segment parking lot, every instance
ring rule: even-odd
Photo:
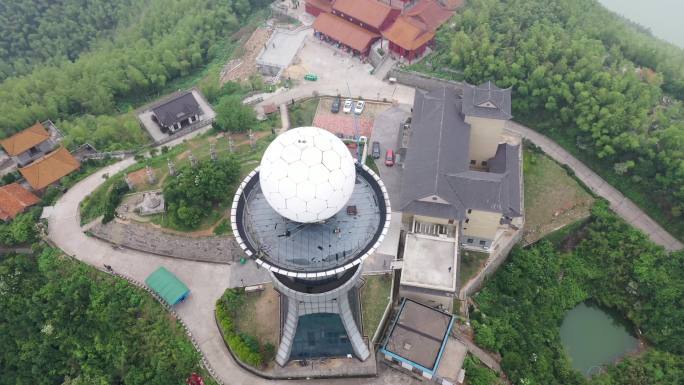
[[[334,134],[341,135],[346,138],[352,138],[357,135],[355,121],[358,126],[358,135],[370,138],[372,134],[373,123],[376,117],[384,111],[388,109],[391,105],[383,103],[366,102],[363,112],[358,115],[351,113],[344,113],[342,109],[345,98],[341,99],[340,111],[336,113],[331,112],[331,106],[333,102],[334,98],[321,98],[314,117],[313,125],[325,129]]]
[[[396,152],[399,147],[399,130],[400,126],[411,114],[411,107],[405,104],[402,104],[392,107],[378,114],[375,118],[370,142],[377,141],[380,143],[380,148],[381,156],[376,161],[382,179],[388,190],[393,211],[398,210],[401,176],[401,165],[397,164],[391,167],[387,167],[384,163],[386,150],[391,149]]]

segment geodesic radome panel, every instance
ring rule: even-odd
[[[277,137],[267,148],[261,161],[259,174],[261,189],[268,203],[281,215],[291,220],[304,223],[316,222],[328,219],[344,207],[353,192],[356,178],[354,161],[345,144],[330,132],[314,127],[299,127],[285,132]]]

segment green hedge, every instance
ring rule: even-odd
[[[231,289],[227,289],[223,296],[217,301],[216,312],[217,321],[221,329],[224,340],[228,345],[230,349],[238,358],[241,361],[255,367],[262,367],[267,363],[272,360],[275,355],[275,347],[270,343],[262,344],[254,337],[246,333],[242,333],[237,329],[235,319],[238,313],[245,303],[245,297],[244,289],[240,288],[235,288]]]

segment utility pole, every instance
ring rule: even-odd
[[[361,158],[362,154],[360,150],[360,141],[359,130],[358,117],[354,110],[355,108],[354,104],[352,104],[352,112],[354,120],[354,140],[357,146],[356,150],[357,152],[357,158],[360,164],[363,161],[359,158]],[[353,100],[348,81],[346,81],[348,92],[349,97],[353,102]]]

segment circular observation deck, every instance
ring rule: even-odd
[[[339,274],[358,265],[378,248],[388,231],[390,219],[390,206],[386,188],[378,176],[366,166],[355,163],[356,171],[356,178],[353,192],[346,205],[333,216],[322,222],[308,223],[295,222],[277,213],[269,204],[264,196],[259,183],[259,168],[252,171],[241,183],[235,195],[231,211],[231,222],[237,242],[247,255],[254,258],[259,265],[277,274],[299,278],[318,279]]]

